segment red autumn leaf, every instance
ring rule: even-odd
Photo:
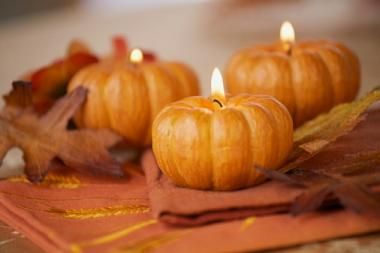
[[[123,173],[120,164],[111,157],[106,148],[110,147],[120,141],[120,137],[108,130],[95,130],[89,129],[68,131],[66,128],[69,120],[84,101],[86,97],[87,91],[83,88],[78,88],[73,92],[58,100],[50,110],[45,114],[41,116],[35,113],[31,106],[31,91],[30,84],[25,82],[13,82],[13,89],[10,94],[5,97],[6,106],[0,113],[0,162],[9,149],[16,146],[21,148],[24,152],[25,168],[26,175],[30,181],[37,182],[41,181],[48,171],[51,165],[55,159],[59,159],[67,166],[80,171],[98,174],[121,176]]]
[[[72,77],[81,69],[98,61],[97,57],[89,53],[84,51],[76,46],[70,46],[69,54],[67,57],[58,60],[32,73],[30,80],[32,84],[33,100],[37,110],[42,112],[49,108],[53,104],[55,100],[65,95],[67,86]]]

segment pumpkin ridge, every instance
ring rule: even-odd
[[[180,182],[176,182],[182,186],[186,186],[187,184],[186,180],[185,179],[177,170],[177,166],[173,166],[173,163],[168,160],[169,156],[167,154],[170,149],[166,146],[168,145],[163,145],[159,141],[158,144],[153,145],[153,149],[156,154],[156,156],[155,156],[160,167],[165,174],[170,177],[174,177]],[[163,136],[162,137],[162,133],[160,131],[155,135],[159,138],[167,138],[168,141],[172,142],[172,139],[176,136],[172,134]],[[171,113],[171,108],[167,107],[168,110],[167,110],[162,113],[160,113],[159,117],[156,118],[157,122],[162,120],[159,118],[166,116],[165,114],[167,113]],[[173,118],[172,118],[171,114],[170,116],[169,114],[169,120],[174,124],[176,124],[172,122],[178,120]],[[170,170],[164,170],[164,168],[170,168]],[[156,126],[154,129],[158,129]],[[159,145],[158,147],[155,145]]]
[[[96,73],[99,75],[94,78],[91,76],[94,75],[93,70],[91,69],[86,73],[88,74],[84,76],[82,80],[82,81],[85,80],[87,81],[85,82],[90,84],[86,86],[94,87],[92,88],[95,89],[97,94],[99,94],[102,96],[103,96],[102,91],[104,90],[98,88],[100,87],[98,86],[102,85],[101,82],[98,81],[99,78],[104,79],[103,74],[104,73]],[[99,121],[101,121],[98,116],[97,116],[97,120],[96,120],[94,125],[96,125],[91,127],[100,128],[102,127],[100,123],[99,125]],[[91,92],[91,88],[87,88],[89,89],[89,92]],[[98,112],[94,113],[97,115],[98,114]],[[82,86],[84,86],[83,84]],[[89,80],[91,81],[88,81]]]
[[[143,78],[140,72],[131,71],[125,72],[125,68],[126,69],[130,68],[127,66],[123,66],[120,68],[113,69],[109,76],[111,81],[107,83],[107,89],[112,83],[112,81],[117,80],[117,84],[115,89],[119,89],[117,90],[120,97],[121,88],[125,82],[125,78],[137,78],[135,77]],[[135,143],[140,139],[144,138],[147,131],[146,128],[146,124],[142,124],[145,129],[141,130],[136,130],[137,127],[135,125],[131,133],[128,138],[124,132],[124,130],[120,129],[120,122],[116,119],[123,116],[119,115],[115,119],[115,114],[113,113],[114,116],[110,118],[111,125],[113,129],[122,134],[123,136],[128,142]],[[137,107],[137,111],[135,107],[132,114],[131,112],[129,118],[134,118],[139,121],[143,121],[141,120],[144,119],[144,114],[140,113],[145,108],[141,108]],[[138,84],[136,79],[134,83],[131,83],[126,87],[130,97],[135,97],[136,90],[132,86],[139,85],[144,85],[143,83]],[[115,109],[108,107],[110,108],[109,112]],[[116,107],[120,108],[120,103]],[[125,125],[123,123],[123,129],[125,129]],[[146,86],[144,90],[148,91]],[[117,99],[121,99],[119,96]],[[132,127],[131,125],[127,127]],[[111,106],[114,107],[115,105]]]
[[[254,180],[257,176],[256,170],[254,168],[256,165],[254,163],[255,158],[252,150],[252,140],[250,137],[248,140],[249,152],[248,158],[249,156],[250,158],[250,166],[248,167],[253,167],[248,176],[247,178],[246,176],[246,182],[244,183],[244,187],[246,187],[250,186],[250,182],[254,181]],[[249,120],[245,112],[246,110],[243,111],[239,110],[237,111],[241,114],[245,121],[249,130],[249,135],[252,136],[251,130],[252,131],[250,123],[250,118]]]
[[[209,142],[207,142],[211,144],[209,144],[208,153],[208,157],[211,157],[210,162],[211,169],[210,167],[211,173],[211,180],[210,185],[212,186],[208,189],[214,189],[216,184],[215,183],[214,163],[214,159],[212,151],[214,141],[212,127],[212,123],[211,125],[212,119],[212,115],[211,113],[209,118],[210,123],[207,128],[208,130]]]
[[[272,127],[274,135],[274,141],[277,140],[279,140],[279,132],[280,130],[277,125],[275,121],[274,116],[268,108],[264,105],[262,105],[259,101],[258,103],[263,109],[268,121]],[[275,157],[272,157],[272,160],[279,160],[279,146],[277,145],[273,145],[275,152],[272,153],[275,154]],[[274,159],[275,158],[277,159]]]
[[[292,117],[294,125],[298,125],[297,120],[299,112],[299,100],[297,96],[297,91],[296,93],[294,85],[295,81],[294,72],[295,72],[294,61],[293,62],[290,58],[289,60],[290,68],[291,69],[290,73],[292,85],[291,84],[294,100],[294,106],[295,104],[294,111]]]
[[[149,119],[149,125],[152,125],[154,120],[152,114],[152,100],[151,93],[147,84],[147,81],[143,69],[141,72],[142,79],[145,81],[143,83],[146,88],[148,95],[149,99],[147,99],[148,103],[147,108],[149,108],[149,110],[147,118]],[[144,130],[145,133],[143,138],[144,140],[143,142],[145,146],[149,141],[149,134],[150,136],[149,130],[149,126],[147,125],[143,126],[147,129]]]
[[[274,119],[272,121],[276,129],[277,137],[277,143],[281,140],[280,144],[288,143],[283,140],[282,141],[283,136],[281,135],[280,137],[281,130],[279,127],[282,123],[282,117],[289,119],[285,121],[286,122],[289,120],[291,125],[290,128],[293,129],[293,121],[291,116],[285,105],[276,99],[272,97],[257,97],[257,100],[262,101],[265,103],[270,103],[268,104],[264,104],[265,109],[266,108],[271,108],[271,110],[266,110],[271,113],[270,114],[272,119]],[[285,151],[289,149],[287,146],[280,145],[277,145],[277,160],[281,162],[278,163],[281,164],[287,156],[283,157],[284,150]],[[292,138],[289,142],[293,142]],[[281,120],[278,120],[280,116]],[[281,129],[284,130],[286,129]]]
[[[288,57],[288,62],[287,60],[290,70],[291,70],[289,74],[290,76],[291,86],[290,84],[291,89],[290,89],[291,91],[294,103],[294,109],[291,115],[294,126],[295,124],[295,120],[297,117],[298,106],[295,89],[294,84],[293,86],[294,80],[293,71],[294,71],[292,66],[292,62],[290,57]]]
[[[205,117],[209,123],[211,120],[212,114],[206,113],[202,111],[201,111],[195,114],[196,116],[191,117],[191,119],[197,127],[196,126],[198,136],[202,136],[202,132],[206,130],[208,132],[206,132],[208,136],[211,136],[211,128],[209,127],[200,127],[197,119],[201,117]],[[212,174],[211,175],[211,183],[210,180],[206,180],[208,186],[203,188],[206,189],[204,190],[210,189],[213,187],[214,179],[213,175],[214,175],[212,158],[210,162],[211,163],[209,168],[206,168],[206,170],[209,170],[209,174]],[[210,142],[205,142],[202,138],[201,142],[205,145],[209,147],[205,148],[207,149],[209,153],[208,155],[212,155],[212,143]],[[180,171],[179,174],[183,177],[185,181],[187,186],[192,185],[186,179]],[[209,126],[212,124],[208,124]],[[209,176],[210,179],[210,175]]]
[[[271,119],[268,115],[267,115],[269,111],[268,110],[265,106],[257,101],[253,102],[247,103],[246,104],[242,104],[238,107],[243,108],[244,111],[246,111],[246,108],[253,107],[255,107],[262,112],[263,112],[263,116],[264,114],[266,118],[266,121],[271,121]],[[270,125],[272,129],[272,131],[275,131],[275,128],[273,127],[273,123],[271,122]],[[258,166],[266,166],[262,164],[261,164]],[[250,131],[252,131],[251,127],[250,127]],[[248,125],[250,126],[252,125]],[[267,162],[266,160],[265,162]]]
[[[215,136],[218,136],[218,144],[220,141],[220,137],[223,136],[222,140],[229,136],[227,134],[231,128],[225,127],[223,129],[222,135],[215,135],[219,132],[217,128],[215,128],[216,124],[220,123],[225,126],[226,121],[226,117],[230,117],[230,120],[235,120],[240,121],[238,125],[245,125],[242,130],[245,130],[233,135],[233,138],[228,138],[227,143],[231,144],[230,140],[236,141],[236,139],[240,139],[242,143],[248,140],[241,138],[244,132],[250,137],[249,125],[247,123],[244,118],[244,116],[237,107],[228,106],[216,111],[211,116],[211,121],[212,137],[213,143],[210,147],[212,151],[218,150],[218,153],[212,152],[213,153],[211,161],[212,161],[213,167],[213,187],[222,190],[226,190],[235,189],[237,184],[242,185],[246,180],[244,163],[239,162],[249,159],[248,153],[247,151],[246,156],[242,156],[238,161],[239,163],[239,167],[232,167],[229,161],[227,163],[229,167],[227,167],[222,163],[218,162],[220,156],[225,155],[226,150],[235,150],[236,146],[232,147],[230,146],[216,149]],[[227,180],[226,174],[231,174],[235,181]],[[221,167],[214,166],[215,162]],[[227,173],[232,169],[233,173]],[[239,146],[237,149],[242,151]],[[217,177],[214,176],[216,173]],[[237,163],[235,162],[233,166]]]
[[[113,128],[111,120],[110,109],[108,105],[108,103],[106,103],[106,98],[105,89],[106,84],[109,82],[111,75],[108,75],[105,82],[102,85],[101,100],[103,105],[105,109],[106,115],[106,117],[108,121],[108,125],[111,125]]]
[[[314,48],[314,52],[318,55],[319,55],[327,69],[330,76],[331,82],[331,88],[333,92],[333,103],[334,105],[345,102],[347,95],[347,89],[348,88],[344,87],[343,92],[344,93],[342,101],[337,100],[339,95],[340,94],[336,94],[343,91],[338,91],[336,85],[334,78],[335,73],[333,73],[328,62],[330,60],[331,62],[331,59],[327,59],[323,54],[320,48],[324,48],[322,49],[329,51],[330,54],[335,54],[335,56],[341,58],[343,57],[340,50],[334,50],[337,48],[332,47],[327,43],[325,43],[319,48]],[[336,62],[335,62],[334,64],[341,65]],[[343,66],[339,66],[340,69]]]
[[[297,54],[292,57],[292,62],[291,64],[293,73],[293,82],[294,88],[299,91],[295,93],[296,103],[298,109],[296,113],[295,124],[297,126],[306,120],[308,120],[315,116],[316,112],[324,112],[333,106],[332,90],[333,88],[331,84],[332,80],[326,65],[322,58],[315,51],[309,50],[303,50],[302,54]],[[310,68],[308,71],[304,68]]]

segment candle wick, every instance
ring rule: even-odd
[[[221,108],[223,108],[223,104],[218,100],[217,99],[213,99],[213,102],[217,103]]]

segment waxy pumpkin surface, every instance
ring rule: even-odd
[[[277,169],[286,159],[291,149],[293,141],[293,127],[291,117],[285,106],[272,97],[264,95],[256,95],[242,94],[227,99],[222,107],[208,98],[198,97],[189,97],[171,104],[163,109],[157,116],[153,124],[152,135],[152,145],[157,162],[163,173],[175,183],[180,186],[204,190],[232,190],[247,187],[259,182],[261,176],[255,168]]]
[[[358,93],[360,82],[360,66],[358,58],[353,52],[341,43],[329,41],[319,41],[315,42],[303,42],[292,44],[290,50],[285,50],[283,43],[261,46],[256,46],[238,51],[229,61],[225,70],[225,76],[228,90],[232,95],[246,92],[254,94],[266,94],[274,96],[286,106],[292,115],[295,125],[298,126],[310,119],[340,103],[352,101]]]
[[[75,117],[75,121],[79,127],[100,128],[110,128],[122,135],[131,146],[145,146],[151,144],[151,125],[156,114],[167,104],[187,96],[196,95],[199,93],[198,81],[196,75],[189,67],[182,63],[157,61],[151,62],[143,62],[135,64],[125,61],[127,60],[107,59],[95,64],[87,67],[74,76],[69,85],[69,92],[80,86],[86,87],[89,91],[87,100]]]

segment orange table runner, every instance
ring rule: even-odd
[[[310,214],[293,217],[285,213],[272,214],[268,213],[264,216],[256,216],[246,213],[247,217],[221,222],[200,226],[186,227],[172,226],[160,221],[165,214],[171,213],[171,217],[177,218],[179,214],[193,222],[192,218],[200,218],[206,209],[218,202],[219,210],[228,210],[227,206],[232,207],[231,202],[222,202],[217,195],[212,196],[215,201],[204,207],[195,198],[191,199],[185,194],[179,202],[178,196],[170,202],[167,198],[160,201],[154,198],[155,185],[148,184],[140,168],[128,165],[125,169],[131,172],[129,178],[122,179],[96,178],[79,174],[67,169],[59,169],[49,173],[46,180],[40,185],[32,185],[23,177],[14,177],[0,182],[0,219],[7,223],[22,233],[40,247],[47,252],[145,252],[199,252],[252,251],[277,248],[359,234],[380,231],[380,220],[341,209],[332,211],[315,212]],[[343,151],[357,152],[357,150],[380,148],[379,135],[380,113],[376,112],[371,114],[366,122],[361,123],[355,131],[340,140],[305,166],[325,166],[330,162],[339,162],[339,152]],[[259,206],[264,203],[268,204],[268,198],[252,195],[247,207],[254,202]],[[292,198],[280,192],[271,195],[286,204]],[[347,147],[347,142],[360,139],[364,144]],[[145,163],[152,158],[148,151],[145,155]],[[177,207],[181,202],[184,207]]]

